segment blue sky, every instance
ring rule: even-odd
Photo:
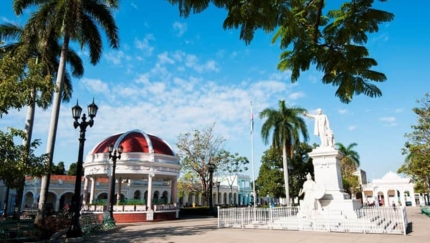
[[[179,134],[207,127],[214,123],[217,134],[227,139],[225,148],[251,158],[250,123],[250,101],[254,104],[255,124],[254,145],[255,165],[257,174],[262,154],[269,147],[262,143],[260,133],[262,122],[257,116],[260,111],[268,107],[277,108],[279,99],[286,100],[287,106],[300,106],[313,113],[319,107],[328,116],[337,141],[347,145],[353,142],[359,144],[356,148],[361,157],[361,168],[367,172],[368,180],[381,177],[390,171],[396,171],[404,161],[401,151],[405,141],[404,134],[411,131],[409,127],[417,122],[411,110],[428,90],[430,46],[430,25],[426,18],[430,3],[422,0],[419,5],[392,0],[377,6],[395,14],[394,21],[381,25],[379,32],[369,36],[368,47],[371,55],[380,64],[374,69],[386,74],[388,81],[379,85],[384,95],[379,98],[356,96],[350,104],[343,104],[334,95],[335,87],[321,84],[322,74],[312,69],[302,74],[298,82],[291,84],[288,72],[280,73],[276,68],[280,52],[279,46],[270,44],[273,33],[257,32],[251,44],[247,46],[241,41],[237,30],[224,30],[221,25],[227,13],[213,7],[198,15],[193,15],[186,19],[180,17],[176,6],[172,6],[165,1],[145,1],[122,1],[120,9],[114,13],[120,35],[120,47],[117,51],[105,47],[103,57],[96,67],[88,63],[88,50],[78,50],[85,63],[85,76],[79,80],[74,78],[73,85],[74,89],[72,101],[62,105],[58,129],[54,162],[64,161],[67,166],[77,160],[79,131],[73,128],[71,109],[78,99],[81,106],[85,108],[94,98],[99,110],[94,126],[87,130],[85,155],[102,139],[112,134],[133,129],[139,129],[163,138],[174,147]],[[41,139],[43,143],[37,152],[42,154],[45,150],[51,111],[51,107],[47,111],[37,110],[36,123],[33,137]],[[26,109],[19,111],[12,111],[0,120],[0,130],[9,126],[23,129]],[[16,17],[11,8],[11,1],[4,1],[0,10],[0,21],[24,24],[26,17]],[[308,129],[313,133],[312,120],[307,119]],[[319,141],[318,137],[311,135],[310,143]]]

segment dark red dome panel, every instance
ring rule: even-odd
[[[130,152],[151,153],[151,148],[152,146],[153,153],[174,156],[174,153],[168,144],[161,139],[153,135],[144,133],[144,132],[137,130],[127,132],[123,133],[114,135],[108,138],[96,145],[91,154],[102,153],[108,153],[108,149],[109,145],[115,145],[117,142],[123,146],[123,152],[126,153]],[[149,138],[149,141],[146,139]]]

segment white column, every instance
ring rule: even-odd
[[[122,180],[121,177],[118,181],[118,189],[117,196],[117,200],[116,204],[118,205],[120,203],[121,197],[121,190]]]
[[[148,211],[152,211],[152,192],[153,194],[152,189],[152,181],[154,174],[149,174],[148,177],[148,186],[147,201],[147,205]]]
[[[177,202],[177,179],[175,176],[172,180],[171,187],[171,201],[172,199],[171,203],[176,204]]]
[[[83,205],[86,205],[88,201],[88,181],[89,181],[87,177],[85,175],[84,180],[83,196]]]
[[[90,177],[91,182],[91,186],[90,199],[89,203],[92,204],[94,202],[94,198],[95,190],[96,179],[92,177],[91,179]]]
[[[57,212],[59,212],[60,208],[60,198],[58,198],[60,197],[56,198],[56,201],[54,210]]]
[[[387,190],[385,190],[384,193],[384,206],[387,207],[392,206],[390,205],[389,204],[389,198]]]
[[[412,202],[412,206],[414,206],[414,207],[418,205],[416,205],[415,194],[414,190],[413,185],[410,189],[411,195],[410,194]]]
[[[403,189],[398,191],[400,191],[400,202],[402,206],[406,206],[405,193],[405,192]]]

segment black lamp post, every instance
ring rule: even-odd
[[[217,193],[217,204],[220,205],[220,201],[219,203],[220,199],[219,201],[220,197],[219,192],[220,186],[220,182],[218,181],[216,181]]]
[[[213,208],[212,195],[213,179],[213,173],[215,169],[215,165],[212,163],[208,163],[208,170],[210,174],[209,184],[210,194],[209,201],[210,211],[212,214]]]
[[[76,177],[74,193],[72,200],[72,207],[73,213],[71,225],[67,233],[67,238],[75,238],[82,237],[82,232],[79,220],[80,216],[81,204],[81,199],[80,195],[81,191],[82,171],[83,157],[84,150],[85,134],[87,126],[93,127],[94,121],[94,117],[96,116],[98,108],[93,99],[93,103],[88,106],[88,116],[90,117],[89,121],[86,121],[87,117],[86,118],[85,112],[81,117],[82,109],[77,103],[72,109],[72,115],[75,120],[73,125],[75,129],[79,127],[80,128],[79,147]],[[82,122],[78,122],[79,119],[80,117]]]
[[[115,146],[111,145],[109,147],[109,159],[112,159],[113,164],[112,165],[112,174],[111,181],[110,198],[109,207],[110,219],[114,225],[115,223],[113,215],[113,206],[115,203],[114,195],[115,189],[115,175],[116,163],[117,159],[121,159],[121,155],[123,151],[123,147],[121,145],[116,149],[114,151],[114,147]],[[117,154],[118,152],[118,156]]]

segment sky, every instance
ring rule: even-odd
[[[417,118],[411,110],[429,89],[428,83],[430,75],[430,23],[426,18],[430,5],[429,1],[420,1],[419,5],[392,0],[384,3],[376,3],[376,7],[396,14],[392,22],[381,24],[379,32],[370,35],[366,46],[378,63],[374,70],[382,72],[387,76],[387,81],[378,85],[383,94],[380,98],[372,98],[362,95],[354,97],[351,103],[345,104],[335,97],[336,86],[321,84],[322,74],[314,69],[302,73],[297,83],[291,83],[289,72],[281,72],[276,69],[280,52],[279,45],[271,44],[273,33],[258,31],[249,46],[240,40],[238,31],[234,29],[224,30],[222,26],[227,13],[212,6],[204,12],[184,18],[179,15],[178,7],[170,5],[167,1],[121,1],[121,7],[113,13],[119,29],[120,49],[112,50],[105,41],[103,56],[95,67],[89,63],[88,50],[72,46],[85,62],[85,75],[80,79],[73,79],[73,97],[70,103],[62,103],[53,163],[63,161],[67,167],[78,159],[79,131],[74,129],[71,109],[78,101],[84,112],[93,99],[99,108],[93,127],[86,129],[85,155],[99,142],[110,135],[134,129],[139,129],[164,139],[177,151],[175,144],[180,134],[204,129],[215,123],[215,134],[226,139],[225,149],[251,159],[253,150],[255,173],[257,177],[261,156],[270,146],[263,143],[260,134],[263,121],[259,117],[259,112],[266,108],[278,108],[278,100],[285,100],[287,106],[299,106],[314,114],[318,107],[327,115],[336,141],[344,144],[357,143],[355,149],[360,155],[361,169],[366,171],[368,180],[380,178],[390,171],[396,172],[404,161],[401,150],[406,140],[405,133],[411,132],[411,125],[416,124]],[[51,113],[51,108],[36,111],[33,138],[41,140],[42,144],[35,153],[40,154],[45,152]],[[24,128],[26,109],[19,111],[14,110],[0,119],[0,129],[4,131],[7,127]],[[0,23],[10,22],[24,25],[29,12],[19,17],[15,16],[11,7],[11,1],[3,1],[0,10]],[[309,143],[319,142],[319,138],[313,135],[313,120],[306,119],[310,135]],[[255,123],[253,136],[250,135],[250,119],[251,101],[253,105]],[[342,1],[337,0],[331,3],[337,7]],[[252,176],[252,165],[247,172]],[[255,143],[251,147],[251,137]]]

